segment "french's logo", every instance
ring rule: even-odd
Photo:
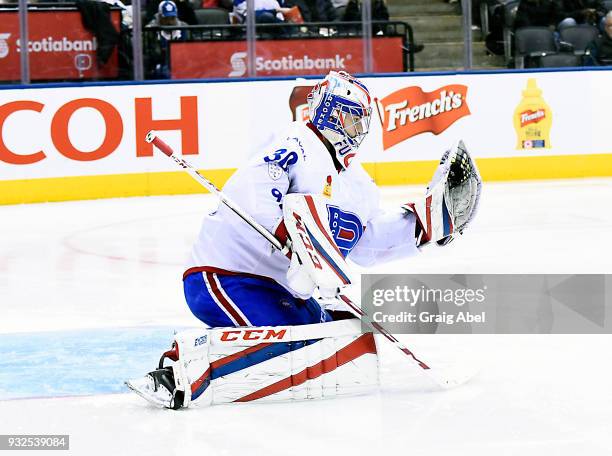
[[[431,92],[424,92],[420,87],[412,86],[397,91],[380,100],[381,107],[380,111],[383,119],[383,146],[385,150],[397,144],[421,133],[430,132],[436,135],[440,134],[460,118],[470,115],[467,99],[467,86],[455,84],[445,86]]]

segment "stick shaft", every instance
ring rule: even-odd
[[[272,246],[286,255],[289,250],[277,238],[242,209],[220,190],[210,181],[203,176],[192,166],[183,159],[177,156],[169,145],[156,136],[154,132],[148,132],[146,140],[151,143],[186,171],[197,181],[212,193],[216,195],[220,200],[224,204],[270,242]]]
[[[345,295],[339,294],[338,297],[354,311],[364,324],[372,329],[377,331],[393,344],[401,351],[408,356],[424,370],[429,370],[430,368],[427,364],[420,360],[406,347],[402,343],[383,327],[378,323],[374,321],[358,306],[354,303]]]

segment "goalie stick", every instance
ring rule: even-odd
[[[290,245],[283,245],[276,237],[244,211],[209,180],[204,177],[190,164],[176,155],[171,147],[158,137],[154,131],[149,131],[146,136],[145,141],[152,144],[187,172],[204,187],[219,198],[219,200],[260,234],[275,248],[285,255],[290,252]],[[427,364],[415,356],[413,352],[404,345],[383,327],[374,321],[346,296],[342,294],[337,295],[364,324],[382,335],[407,356],[412,363],[420,368],[431,379],[442,388],[447,389],[458,385],[468,380],[446,375],[438,369],[433,369]]]

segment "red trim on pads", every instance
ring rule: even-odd
[[[261,343],[237,352],[233,354],[219,359],[210,363],[210,367],[213,369],[216,369],[235,360],[246,356],[250,354],[258,351],[263,349],[272,344],[273,343]]]
[[[210,366],[204,373],[203,375],[199,377],[196,381],[192,383],[191,388],[191,392],[192,394],[196,392],[197,390],[202,384],[202,383],[210,376],[211,370]]]
[[[211,371],[237,359],[241,358],[249,354],[263,349],[272,344],[273,343],[261,343],[241,351],[225,357],[219,359],[219,360],[211,362],[208,368],[203,375],[199,377],[196,381],[192,383],[191,388],[192,394],[196,392],[200,387],[206,379],[208,379],[211,375]]]
[[[317,378],[322,375],[328,373],[345,364],[368,353],[376,354],[376,348],[374,338],[372,333],[366,333],[361,336],[328,358],[295,374],[236,400],[233,402],[244,402],[257,400],[302,384],[308,380]]]

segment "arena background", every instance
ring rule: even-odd
[[[198,193],[204,189],[143,141],[146,133],[151,128],[218,185],[222,185],[236,168],[256,152],[264,150],[273,138],[290,120],[307,116],[304,97],[314,80],[286,79],[196,82],[192,81],[130,84],[81,84],[77,86],[6,87],[0,91],[0,204],[4,204],[114,197]],[[456,140],[463,139],[478,162],[484,181],[501,181],[612,176],[612,142],[609,135],[607,106],[612,104],[612,93],[607,89],[611,70],[578,70],[481,72],[451,74],[366,76],[364,80],[377,100],[371,123],[371,133],[364,142],[358,156],[379,186],[427,183],[442,152]],[[534,127],[543,138],[541,142],[519,140],[520,116],[532,112],[536,115],[522,127]],[[529,82],[542,92],[535,106],[524,106],[523,93]]]

